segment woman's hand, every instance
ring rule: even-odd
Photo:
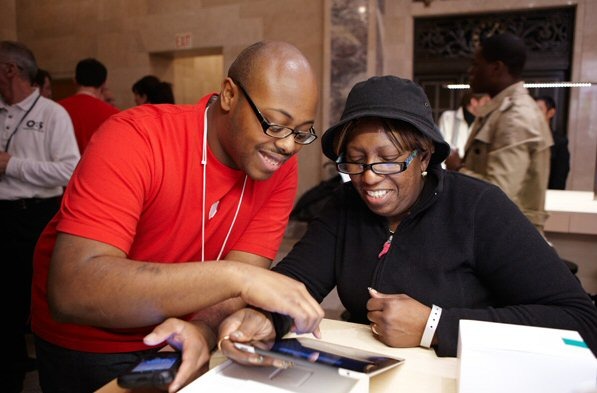
[[[180,319],[173,318],[169,318],[159,325],[155,327],[151,333],[144,337],[144,343],[151,346],[159,345],[160,343],[167,342],[172,348],[182,352],[182,362],[175,378],[168,388],[168,392],[173,393],[189,383],[208,370],[209,365],[210,349],[215,346],[215,336],[209,327],[200,321],[192,321],[188,322]]]
[[[394,347],[415,347],[419,346],[431,309],[423,304],[404,294],[384,294],[370,288],[371,299],[367,303],[368,312],[367,317],[372,322],[371,329],[377,339],[389,346]]]
[[[235,347],[233,343],[241,343],[260,347],[265,349],[270,348],[275,338],[275,331],[272,321],[267,313],[251,308],[244,308],[232,314],[220,323],[218,347],[224,355],[239,363],[247,365],[272,366],[280,368],[287,368],[289,364],[282,360],[265,357],[261,355],[240,350]]]

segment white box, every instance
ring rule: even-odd
[[[535,393],[567,393],[594,392],[597,387],[597,359],[576,331],[545,328],[470,320],[461,320],[459,330],[458,353],[459,366],[458,377],[458,393],[494,393],[514,392]]]
[[[230,393],[363,393],[369,393],[369,378],[366,374],[349,376],[339,374],[337,369],[320,365],[296,365],[286,370],[281,370],[270,367],[261,367],[243,366],[232,361],[227,360],[201,376],[182,389],[179,393],[203,393],[207,392]],[[297,371],[300,375],[296,375]]]

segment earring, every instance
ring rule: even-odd
[[[422,171],[421,174],[422,177],[426,177],[427,175],[427,171]]]

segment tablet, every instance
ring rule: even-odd
[[[277,358],[301,364],[313,363],[335,368],[339,370],[340,374],[348,376],[357,376],[362,375],[373,376],[403,363],[405,359],[397,357],[391,357],[381,354],[309,338],[301,337],[297,338],[287,338],[276,341],[270,350],[255,346],[237,343],[233,344],[239,349],[249,352]]]

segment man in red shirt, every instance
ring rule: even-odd
[[[68,112],[73,123],[75,134],[81,155],[82,155],[92,135],[107,118],[119,112],[117,108],[105,102],[103,92],[106,88],[107,74],[107,69],[102,63],[92,57],[79,61],[76,67],[75,80],[78,87],[76,94],[61,100],[59,102]]]
[[[324,311],[300,283],[266,269],[277,253],[294,202],[298,178],[297,151],[317,138],[313,126],[318,100],[317,80],[306,58],[297,48],[285,42],[259,42],[242,51],[230,68],[218,94],[208,94],[196,105],[141,105],[113,116],[96,131],[66,190],[61,210],[39,239],[34,260],[35,270],[32,297],[32,329],[35,334],[40,382],[43,390],[69,392],[94,391],[127,370],[141,356],[169,345],[183,351],[183,362],[169,391],[175,391],[199,373],[216,344],[217,327],[221,319],[246,304],[292,316],[297,332],[316,332]]]

